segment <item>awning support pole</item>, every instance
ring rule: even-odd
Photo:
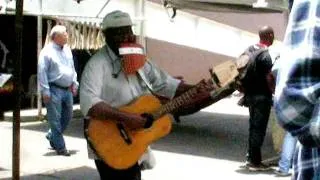
[[[39,55],[42,48],[42,31],[43,29],[42,18],[43,20],[42,15],[38,15],[37,18],[37,63],[38,61]],[[37,77],[37,102],[38,116],[38,120],[42,120],[43,119],[42,114],[42,103],[41,98],[40,85]],[[42,0],[39,0],[40,13],[41,11],[42,13]],[[38,73],[38,69],[37,67],[37,71]]]
[[[14,83],[14,88],[15,102],[16,102],[13,113],[13,139],[12,150],[13,148],[12,155],[12,179],[15,180],[19,180],[20,178],[20,124],[21,94],[22,90],[21,75],[21,70],[22,52],[23,20],[23,0],[17,0],[16,3],[15,27],[15,54],[16,56],[14,76],[13,75]]]

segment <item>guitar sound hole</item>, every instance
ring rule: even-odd
[[[145,118],[146,118],[146,122],[144,126],[145,129],[146,127],[146,129],[151,127],[154,121],[154,117],[150,114],[146,113],[143,113],[141,116]]]

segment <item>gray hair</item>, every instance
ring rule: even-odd
[[[66,27],[62,25],[56,25],[51,29],[50,34],[51,39],[54,39],[55,35],[60,34],[62,34],[66,32]]]

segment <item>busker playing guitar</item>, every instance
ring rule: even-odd
[[[105,37],[106,45],[93,56],[91,58],[86,65],[82,75],[80,87],[80,105],[82,113],[88,117],[85,124],[86,128],[85,134],[89,136],[90,153],[94,148],[94,153],[88,156],[95,158],[95,163],[101,179],[141,180],[141,170],[137,159],[131,159],[136,151],[140,157],[140,152],[145,150],[145,144],[139,144],[139,136],[143,138],[148,137],[157,139],[167,134],[170,130],[170,126],[167,122],[168,115],[161,116],[178,106],[185,104],[189,106],[204,101],[210,100],[210,91],[214,89],[212,84],[204,80],[196,86],[187,84],[170,76],[146,58],[140,45],[135,43],[135,37],[132,31],[132,21],[127,13],[119,11],[113,11],[105,16],[102,23],[102,29]],[[185,92],[190,89],[194,89],[189,91],[179,99],[167,106],[160,107],[157,101],[151,96],[151,92],[161,96],[172,98]],[[113,155],[117,153],[122,154],[119,156]],[[125,163],[130,160],[134,163]],[[133,154],[127,155],[133,151]]]

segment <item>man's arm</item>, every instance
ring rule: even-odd
[[[183,81],[181,81],[178,86],[175,93],[175,96],[178,96],[189,90],[194,87],[196,86],[189,84],[188,84]]]
[[[275,100],[275,107],[277,115],[278,120],[281,126],[283,127],[293,135],[297,137],[301,144],[307,147],[320,147],[320,125],[318,120],[320,113],[319,108],[319,104],[314,104],[309,101],[303,94],[304,93],[299,94],[299,92],[289,88],[284,90],[283,94]]]
[[[73,96],[77,96],[78,92],[79,82],[77,80],[77,74],[74,64],[74,58],[72,62],[72,68],[74,72],[73,81],[73,82],[71,86],[71,91],[73,95]]]
[[[214,87],[210,79],[209,81],[202,80],[196,85],[184,84],[186,83],[181,82],[178,87],[177,90],[176,96],[178,96],[191,89],[192,88],[197,88],[197,93],[187,102],[181,107],[177,109],[173,112],[173,114],[178,115],[187,115],[192,114],[199,111],[200,110],[228,96],[233,92],[236,90],[233,88],[224,90],[223,92],[220,92],[219,89],[214,89]]]
[[[269,74],[268,72],[266,76],[267,84],[269,89],[272,93],[273,95],[275,91],[275,84],[276,86],[275,82],[275,78],[272,72],[270,70]]]
[[[270,57],[269,51],[263,51],[260,57],[262,59],[257,59],[260,61],[258,61],[265,76],[266,82],[267,82],[267,86],[269,90],[272,94],[274,94],[275,88],[275,78],[272,72],[272,66],[273,68],[272,60],[271,55]]]
[[[40,86],[40,90],[42,97],[44,103],[46,103],[50,101],[50,88],[49,86],[47,74],[50,61],[49,57],[44,54],[44,51],[42,51],[39,56],[38,69],[38,79]]]
[[[96,119],[113,120],[124,123],[124,124],[131,129],[136,129],[143,128],[146,122],[146,119],[142,117],[142,116],[138,114],[128,113],[117,109],[112,107],[106,103],[101,101],[97,103],[90,108],[88,112],[88,117]]]

